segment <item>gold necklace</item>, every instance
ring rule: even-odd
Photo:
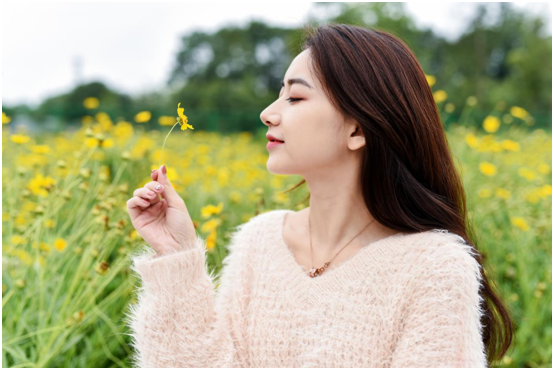
[[[311,254],[312,268],[309,273],[309,276],[313,278],[322,274],[336,256],[355,238],[364,230],[375,220],[373,219],[355,236],[343,247],[337,253],[331,260],[325,263],[322,267],[318,268],[313,267],[313,252],[311,234],[311,227],[310,216],[308,215],[309,220],[309,224],[310,242]]]

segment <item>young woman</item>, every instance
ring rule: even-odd
[[[133,256],[133,269],[143,281],[138,300],[128,316],[135,347],[134,364],[143,367],[483,367],[505,355],[512,341],[513,325],[507,310],[491,287],[482,267],[483,258],[467,235],[466,204],[462,183],[456,170],[430,88],[415,56],[404,43],[386,32],[341,24],[310,28],[302,51],[293,61],[285,75],[279,98],[262,112],[260,118],[268,128],[269,172],[302,175],[310,191],[310,206],[300,211],[275,210],[258,215],[234,231],[217,290],[214,276],[206,271],[205,241],[197,235],[185,204],[170,184],[164,166],[152,172],[152,181],[135,191],[127,206],[134,226],[150,247]]]

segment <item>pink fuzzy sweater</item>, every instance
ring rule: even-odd
[[[194,246],[159,257],[149,246],[132,256],[134,270],[143,282],[138,291],[138,303],[131,307],[125,318],[131,329],[132,344],[136,350],[132,358],[134,367],[487,367],[480,317],[483,313],[479,291],[482,283],[479,265],[472,256],[474,249],[463,242],[462,238],[445,230],[397,234],[369,244],[349,259],[335,267],[331,264],[321,276],[311,278],[303,267],[297,263],[282,236],[284,217],[290,210],[274,210],[256,216],[236,228],[232,235],[228,255],[224,261],[221,277],[207,272],[205,241],[198,235]]]

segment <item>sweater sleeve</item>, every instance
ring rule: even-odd
[[[413,285],[408,289],[410,293],[405,308],[397,345],[393,353],[391,367],[487,367],[486,354],[482,337],[482,327],[480,319],[484,313],[482,306],[483,299],[480,295],[482,277],[479,263],[472,255],[475,251],[474,247],[458,241],[451,241],[420,255],[421,259],[414,261]]]
[[[134,367],[248,367],[245,325],[252,272],[249,254],[254,239],[251,219],[248,223],[239,226],[232,235],[228,255],[223,262],[223,268],[216,294],[216,276],[207,273],[205,241],[198,235],[193,247],[158,257],[149,246],[139,254],[132,257],[132,269],[142,281],[142,288],[138,288],[138,303],[130,308],[130,312],[125,319],[131,328],[132,345],[136,350],[130,358]]]

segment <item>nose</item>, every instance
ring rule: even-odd
[[[260,117],[260,118],[264,125],[268,126],[272,125],[276,125],[280,123],[280,115],[277,113],[274,104],[276,103],[273,103],[270,105],[261,112]]]

